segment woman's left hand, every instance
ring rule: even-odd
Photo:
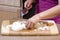
[[[36,0],[26,0],[24,4],[24,7],[28,9],[31,9],[32,7],[32,3],[36,2],[34,1]]]

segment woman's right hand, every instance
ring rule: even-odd
[[[32,29],[35,24],[40,21],[40,19],[39,15],[36,15],[31,18],[27,20],[26,28],[27,26],[28,30],[29,28]]]

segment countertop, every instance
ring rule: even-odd
[[[0,40],[60,40],[60,34],[56,36],[2,36],[0,33]],[[60,32],[60,24],[57,24],[59,30]]]
[[[60,40],[60,34],[56,36],[2,36],[0,33],[0,40]],[[11,14],[11,12],[9,13],[10,12],[0,11],[0,26],[3,19],[4,21],[5,17],[8,19],[8,16],[6,15],[10,15],[14,17],[14,18],[17,17],[17,14],[12,12]],[[57,24],[59,31],[60,33],[60,24]],[[10,16],[9,18],[11,18]]]

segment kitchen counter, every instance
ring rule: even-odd
[[[58,36],[3,36],[0,34],[0,40],[60,40],[60,34]],[[6,19],[9,19],[10,18],[12,19],[13,16],[14,18],[17,17],[17,13],[5,12],[5,11],[0,11],[0,25],[1,25],[1,21],[4,20],[6,18]],[[60,32],[60,24],[57,24],[58,28]],[[10,17],[8,17],[10,15]],[[6,15],[6,14],[8,14]],[[8,16],[7,15],[8,15]]]
[[[60,40],[60,35],[56,36],[1,36],[0,34],[0,39],[3,40]],[[57,25],[59,30],[60,30],[60,24]]]

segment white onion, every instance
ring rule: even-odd
[[[17,31],[21,30],[26,29],[26,25],[24,21],[23,22],[17,21],[15,22],[13,22],[13,24],[7,26],[8,30],[9,28],[10,27],[13,31]]]
[[[18,31],[21,30],[26,29],[26,25],[24,23],[17,21],[16,23],[15,21],[12,25],[12,28],[10,28],[14,31]]]

